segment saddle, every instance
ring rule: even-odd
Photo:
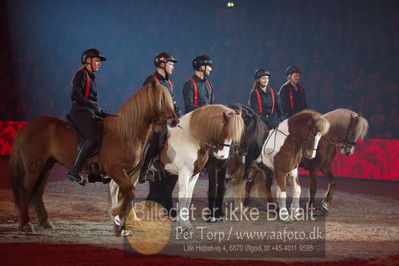
[[[88,174],[88,179],[90,183],[97,182],[102,182],[105,184],[110,182],[111,178],[105,178],[106,174],[98,162],[93,162],[92,159],[95,156],[100,152],[101,148],[101,144],[103,132],[103,128],[102,124],[98,124],[98,129],[100,133],[99,136],[98,145],[94,147],[89,156],[88,155],[88,160],[87,164],[87,168],[85,169]],[[68,115],[66,115],[66,124],[69,129],[77,133],[77,151],[79,151],[81,147],[84,143],[86,139],[75,124],[72,121]]]

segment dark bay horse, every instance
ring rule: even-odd
[[[130,202],[134,199],[133,184],[129,177],[139,170],[142,163],[143,147],[152,131],[160,131],[169,120],[177,120],[173,105],[173,101],[167,88],[154,82],[137,91],[129,100],[122,105],[117,113],[117,117],[108,117],[103,122],[104,131],[100,153],[94,158],[102,167],[106,174],[110,176],[119,186],[122,192],[119,206],[110,211],[113,215],[117,214],[125,220],[131,206]],[[17,132],[14,141],[12,153],[10,160],[9,173],[12,183],[15,203],[20,215],[19,228],[25,231],[35,231],[29,219],[29,205],[35,206],[39,226],[46,228],[54,228],[48,217],[42,198],[49,172],[56,162],[70,168],[76,155],[77,135],[67,127],[66,122],[55,117],[44,116],[31,121]]]
[[[309,191],[310,197],[309,202],[310,206],[314,205],[315,195],[317,191],[317,174],[320,170],[323,174],[323,175],[328,177],[329,181],[328,189],[322,201],[321,207],[326,213],[330,209],[332,202],[333,195],[335,184],[335,178],[331,169],[331,163],[336,154],[337,147],[340,148],[341,153],[349,156],[353,154],[356,143],[359,138],[363,139],[366,135],[368,130],[368,123],[366,119],[357,113],[347,109],[340,108],[323,115],[330,123],[330,129],[328,133],[321,138],[319,145],[317,149],[317,154],[315,158],[311,160],[303,158],[299,166],[309,171],[310,179],[310,187]]]
[[[252,161],[259,157],[264,142],[267,136],[269,131],[266,125],[252,109],[243,105],[236,104],[227,106],[236,110],[241,110],[241,115],[245,125],[244,133],[241,138],[240,144],[236,152],[240,160],[245,160],[243,171],[244,175],[248,176],[248,172]],[[226,188],[225,185],[226,172],[229,161],[233,156],[234,150],[230,148],[230,157],[224,160],[217,159],[211,154],[206,167],[208,174],[209,181],[208,198],[208,206],[211,212],[208,222],[212,222],[223,221],[224,214],[223,211],[223,201]]]

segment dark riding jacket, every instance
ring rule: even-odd
[[[97,93],[94,73],[84,70],[79,70],[75,75],[72,84],[73,86],[71,95],[71,99],[73,103],[72,110],[77,109],[81,110],[82,109],[95,112],[98,108],[97,103]],[[88,90],[86,93],[86,83],[89,82]]]
[[[286,119],[295,114],[303,110],[308,108],[306,100],[305,90],[298,83],[298,90],[295,89],[293,85],[289,81],[280,88],[278,95],[280,100],[281,120]]]
[[[173,100],[175,112],[179,117],[180,115],[180,110],[176,104],[176,101],[174,95],[174,86],[172,81],[166,73],[166,76],[164,77],[156,71],[156,72],[148,76],[145,80],[143,84],[143,86],[145,86],[150,83],[154,79],[167,88]]]
[[[205,78],[201,80],[197,75],[193,75],[191,81],[190,79],[185,82],[183,88],[183,94],[185,109],[185,113],[191,112],[193,110],[205,105],[212,104],[215,102],[214,94],[213,90],[213,86],[211,82]],[[195,104],[194,93],[195,87],[193,81],[194,81],[197,87],[198,91],[198,100],[197,98],[198,104]]]
[[[75,75],[72,82],[72,90],[71,94],[72,106],[71,110],[69,114],[69,118],[78,129],[80,134],[93,143],[99,143],[100,133],[98,119],[96,119],[94,115],[101,116],[101,110],[97,104],[97,93],[94,73],[84,70],[79,70]]]
[[[268,86],[265,93],[261,88],[257,87],[252,90],[250,94],[250,105],[253,110],[258,113],[261,119],[267,124],[269,128],[275,128],[278,124],[280,122],[279,117],[279,110],[277,93],[274,90],[274,89]]]
[[[169,79],[169,77],[166,73],[166,76],[164,77],[156,71],[155,73],[148,76],[145,80],[143,84],[143,86],[144,86],[150,83],[156,77],[156,80],[160,82],[159,83],[167,88],[169,92],[173,99],[174,99],[174,87],[171,79]],[[155,77],[154,76],[155,74]]]

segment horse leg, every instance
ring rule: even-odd
[[[217,191],[217,170],[215,166],[210,164],[209,163],[207,168],[208,172],[208,177],[209,181],[208,188],[208,207],[210,211],[210,216],[208,222],[214,222],[216,221],[215,214],[216,203]]]
[[[290,182],[292,187],[292,207],[294,210],[294,217],[297,218],[301,215],[300,211],[301,211],[299,207],[300,207],[299,202],[300,201],[301,187],[299,182],[298,173],[298,169],[296,168],[290,172],[289,177]]]
[[[318,170],[316,169],[312,169],[310,170],[309,171],[310,182],[309,189],[309,194],[308,207],[314,207],[315,196],[317,191],[317,178],[316,180]]]
[[[276,194],[278,203],[279,211],[279,218],[284,221],[288,221],[289,219],[289,213],[286,206],[286,200],[287,196],[286,191],[286,179],[287,173],[281,170],[275,168],[275,175],[277,186],[277,190]]]
[[[54,225],[52,223],[48,218],[48,215],[44,205],[43,199],[42,199],[44,191],[45,185],[46,185],[50,170],[54,166],[55,162],[56,161],[50,160],[48,160],[42,171],[38,180],[39,183],[40,181],[38,192],[35,194],[33,198],[35,206],[35,209],[38,221],[39,226],[40,226],[45,229],[55,229]]]
[[[177,226],[182,228],[183,230],[187,230],[191,229],[191,225],[189,221],[189,206],[191,199],[189,199],[189,180],[192,175],[192,171],[191,171],[187,169],[182,169],[179,171],[178,180],[179,191],[178,194],[178,202],[179,204],[178,209],[177,222]]]
[[[125,223],[129,213],[132,207],[132,203],[135,197],[133,190],[133,185],[129,178],[127,174],[122,168],[115,168],[109,171],[109,174],[115,182],[119,187],[118,189],[113,188],[113,191],[110,191],[113,197],[114,203],[119,204],[110,210],[110,213],[114,223],[115,235],[118,237],[125,228]],[[134,218],[136,213],[133,213]],[[117,221],[118,221],[119,219],[119,225]]]
[[[330,164],[324,171],[322,171],[324,175],[328,176],[329,180],[328,190],[327,191],[322,201],[322,203],[321,207],[322,207],[324,211],[328,212],[330,209],[332,204],[333,194],[335,187],[336,182],[335,181],[335,177],[332,172]]]
[[[251,178],[251,180],[247,179],[249,180],[245,183],[245,194],[243,204],[245,206],[249,206],[250,198],[250,193],[252,188],[254,184],[254,178]]]
[[[218,182],[216,202],[216,216],[220,222],[224,220],[223,204],[223,201],[226,190],[226,183],[225,185],[226,179],[225,180],[226,174],[226,167],[222,167],[219,171],[218,176]]]
[[[20,194],[19,203],[20,219],[19,228],[20,230],[30,232],[35,232],[33,226],[30,222],[29,215],[29,206],[31,202],[32,196],[36,193],[35,189],[35,185],[38,179],[44,165],[42,158],[31,158],[33,159],[24,160],[24,170],[25,174],[22,181],[19,196]]]
[[[258,165],[263,171],[265,175],[265,181],[267,198],[267,202],[269,202],[274,203],[275,201],[271,192],[271,189],[273,181],[273,171],[269,168],[265,166],[262,164],[258,164]]]

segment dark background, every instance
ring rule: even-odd
[[[234,8],[227,8],[227,1],[215,0],[147,0],[135,1],[131,0],[95,1],[14,0],[0,2],[0,87],[1,91],[0,120],[29,120],[42,115],[65,116],[70,107],[70,81],[80,65],[80,56],[83,50],[94,47],[99,48],[108,59],[97,74],[100,107],[114,111],[140,87],[146,76],[154,71],[153,58],[156,53],[167,50],[179,60],[172,78],[175,84],[178,104],[183,107],[181,91],[183,83],[192,75],[191,61],[196,55],[207,54],[214,59],[214,70],[210,78],[213,82],[217,103],[247,102],[253,82],[253,73],[256,68],[263,67],[272,71],[271,86],[278,90],[285,81],[285,68],[290,65],[299,65],[304,72],[302,84],[307,93],[308,104],[312,109],[324,113],[340,107],[345,107],[361,113],[370,121],[369,137],[382,138],[399,138],[399,95],[398,91],[399,75],[399,1],[378,0],[334,1],[316,0],[234,1]]]

